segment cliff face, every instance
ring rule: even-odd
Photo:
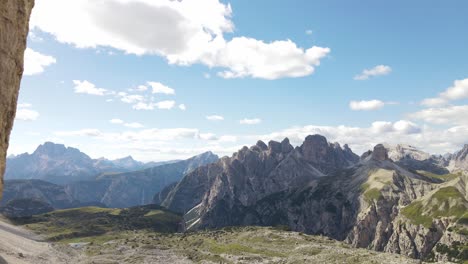
[[[10,134],[15,116],[19,89],[24,66],[24,52],[26,48],[26,41],[29,28],[29,18],[34,4],[34,0],[2,0],[0,3],[0,99],[0,179],[0,199],[3,188],[3,175],[5,168],[5,162],[9,139]]]

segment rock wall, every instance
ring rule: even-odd
[[[16,111],[17,101],[21,78],[23,73],[24,57],[27,36],[29,29],[29,18],[34,4],[34,0],[1,0],[0,3],[0,176],[0,200],[3,189],[3,176],[5,169],[6,154],[8,146],[10,133],[13,125]]]

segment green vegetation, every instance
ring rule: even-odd
[[[158,206],[152,205],[122,209],[114,209],[94,207],[88,207],[60,210],[27,218],[14,219],[16,224],[22,224],[40,234],[44,234],[48,240],[56,241],[87,237],[92,237],[125,230],[133,230],[146,229],[159,232],[176,232],[181,221],[181,217]]]
[[[438,243],[435,248],[435,251],[440,254],[445,255],[446,255],[448,261],[459,263],[466,263],[468,260],[468,243],[462,243],[458,241],[454,241],[450,246],[444,244]]]
[[[346,244],[324,237],[308,235],[301,233],[286,231],[281,228],[265,227],[230,227],[218,230],[204,231],[185,233],[160,233],[147,230],[112,232],[92,237],[78,238],[63,240],[61,242],[74,243],[87,243],[82,250],[87,256],[89,263],[153,263],[156,255],[162,255],[177,256],[177,260],[188,259],[196,263],[303,263],[383,263],[390,257],[397,263],[417,263],[417,260],[411,260],[403,256],[372,252],[368,250],[354,248]]]
[[[364,196],[366,200],[366,201],[370,202],[374,200],[378,200],[383,197],[379,189],[375,188],[373,188],[369,190],[365,192],[364,191]]]
[[[441,188],[436,192],[426,201],[415,201],[402,209],[402,213],[415,224],[420,224],[429,227],[431,226],[434,218],[447,217],[454,217],[458,221],[464,222],[466,218],[466,213],[468,209],[467,202],[459,191],[454,187],[450,186]]]
[[[401,210],[402,214],[409,219],[415,224],[423,225],[424,226],[428,228],[432,225],[433,218],[429,216],[423,215],[423,209],[424,207],[421,201],[415,201],[407,206]]]
[[[425,176],[429,178],[442,180],[446,182],[447,181],[449,181],[461,176],[461,173],[456,173],[440,174],[442,175],[432,173],[427,171],[419,170],[416,172],[421,175]]]

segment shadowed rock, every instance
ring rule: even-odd
[[[9,138],[15,116],[19,89],[24,67],[24,52],[26,48],[26,41],[29,28],[29,18],[34,4],[34,0],[2,0],[0,3],[0,176],[0,200],[3,187],[3,174],[5,170],[5,165],[6,153],[8,148]]]

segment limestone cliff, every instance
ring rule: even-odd
[[[34,0],[2,0],[0,3],[0,176],[0,199],[3,188],[3,175],[5,168],[5,162],[9,139],[10,134],[15,116],[19,89],[24,66],[24,52],[26,48],[26,41],[29,28],[29,18],[34,4]]]

